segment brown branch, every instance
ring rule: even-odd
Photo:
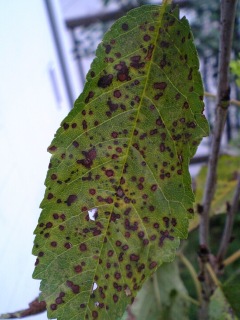
[[[24,318],[29,316],[38,314],[43,312],[46,311],[46,303],[43,301],[39,302],[37,297],[35,300],[30,303],[29,304],[29,308],[27,309],[11,313],[0,315],[0,319],[9,319],[20,318]]]
[[[234,24],[237,0],[221,0],[221,21],[220,44],[218,78],[217,102],[216,105],[216,115],[215,126],[213,134],[209,161],[207,178],[203,198],[203,204],[204,210],[200,217],[200,232],[199,236],[200,246],[208,248],[209,226],[209,214],[212,200],[214,195],[216,182],[216,173],[221,140],[229,104],[230,97],[229,74],[229,66],[232,43],[233,29]]]
[[[122,7],[119,9],[114,11],[106,12],[101,12],[97,14],[74,18],[65,20],[65,24],[67,28],[72,29],[76,28],[77,27],[88,27],[95,24],[99,22],[103,23],[111,21],[114,21],[119,18],[126,14],[130,9],[136,8],[136,6],[128,6],[126,7]],[[174,1],[174,4],[176,4],[180,7],[189,7],[190,3],[189,1],[182,0],[180,1]]]
[[[238,174],[238,180],[234,195],[232,201],[232,203],[227,213],[225,225],[225,228],[222,237],[217,257],[217,262],[218,260],[219,265],[221,265],[225,257],[230,241],[230,240],[232,233],[234,218],[235,215],[238,210],[239,205],[240,189],[240,174]]]
[[[229,104],[231,105],[235,105],[240,107],[240,101],[235,99],[231,99],[230,101],[229,99]],[[204,93],[205,98],[206,97],[212,98],[215,99],[218,97],[216,95],[206,91]]]
[[[216,184],[217,167],[221,141],[222,135],[226,120],[230,99],[229,70],[229,66],[232,44],[233,30],[235,18],[237,0],[221,0],[221,22],[219,50],[218,82],[216,104],[216,116],[215,125],[213,133],[209,159],[208,164],[208,170],[203,199],[203,211],[200,216],[199,234],[200,254],[200,268],[203,275],[204,275],[202,284],[203,292],[202,290],[203,300],[199,312],[199,318],[202,320],[206,320],[209,318],[208,311],[208,307],[210,298],[214,284],[209,275],[206,265],[210,261],[209,238],[209,220],[211,204],[214,196]]]
[[[105,13],[100,13],[95,15],[91,15],[72,19],[67,19],[65,22],[67,28],[72,29],[80,26],[87,27],[93,24],[95,24],[99,22],[103,23],[106,22],[113,21],[123,16],[129,10],[125,10],[121,8],[121,9],[118,10]]]

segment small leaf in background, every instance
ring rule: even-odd
[[[218,178],[216,186],[216,190],[212,204],[211,209],[211,215],[226,213],[226,203],[229,202],[231,203],[234,193],[237,184],[238,168],[240,168],[240,157],[237,156],[221,155],[218,164],[217,174]],[[195,202],[197,206],[197,204],[201,204],[202,202],[203,193],[207,174],[207,165],[203,166],[195,180],[196,184]],[[199,215],[195,213],[195,217],[190,221],[189,230],[191,230],[197,227],[199,223]]]
[[[238,320],[238,319],[234,314],[232,308],[224,295],[224,294],[220,288],[217,288],[211,298],[209,306],[209,320]]]
[[[176,262],[173,263],[163,264],[156,272],[153,277],[149,279],[145,283],[135,299],[134,303],[130,306],[129,306],[122,319],[123,320],[130,320],[134,319],[139,320],[173,320],[177,319],[186,320],[188,319],[188,315],[189,301],[187,300],[188,294],[180,277],[178,267]]]
[[[203,113],[203,87],[198,69],[199,64],[187,18],[179,19],[179,11],[165,6],[143,6],[128,13],[126,17],[119,19],[105,36],[98,48],[83,92],[77,100],[73,109],[63,121],[48,150],[53,154],[51,159],[47,176],[45,197],[41,204],[42,211],[37,228],[33,252],[37,257],[34,278],[42,279],[41,285],[42,297],[47,303],[49,318],[65,319],[116,319],[122,315],[127,305],[131,303],[144,282],[162,263],[173,260],[180,238],[187,237],[188,219],[192,215],[194,198],[191,188],[191,180],[188,168],[189,162],[203,136],[208,135],[208,125]]]
[[[238,60],[234,60],[230,62],[231,71],[236,77],[236,82],[239,87],[240,87],[240,56],[239,54]]]
[[[240,301],[239,303],[240,297],[240,276],[239,271],[237,274],[232,277],[227,281],[224,283],[222,289],[225,296],[229,304],[230,304],[236,315],[236,316],[240,318]]]

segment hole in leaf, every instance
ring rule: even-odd
[[[131,291],[128,286],[124,291],[126,295],[126,296],[130,296],[131,295]]]
[[[94,292],[98,287],[97,283],[94,282],[92,288],[92,292],[93,294],[93,290]]]
[[[95,221],[97,219],[98,215],[98,209],[96,208],[94,208],[88,211],[89,217],[90,220]]]

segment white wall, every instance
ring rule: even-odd
[[[9,311],[16,311],[26,307],[39,293],[39,281],[32,280],[35,258],[31,254],[33,239],[33,232],[40,212],[39,207],[44,191],[44,182],[49,159],[49,155],[46,150],[55,132],[64,116],[68,113],[69,108],[65,94],[53,41],[43,0],[0,0],[0,138],[0,253],[0,281],[1,285],[0,296],[0,314]],[[49,65],[54,67],[61,96],[61,103],[57,102],[53,92],[49,74]],[[41,315],[29,317],[28,319],[43,320],[48,319],[45,313]]]

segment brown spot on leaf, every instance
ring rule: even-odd
[[[165,82],[156,82],[158,83],[154,83],[153,87],[156,89],[164,90],[167,86],[167,83]]]
[[[165,41],[161,41],[160,44],[161,47],[164,48],[168,48],[169,46],[169,42]]]
[[[141,56],[139,55],[135,56],[134,56],[130,58],[131,61],[130,66],[136,69],[139,69],[144,67],[145,65],[145,63],[144,62],[140,62],[141,58]]]
[[[114,171],[110,169],[108,170],[106,170],[105,173],[107,177],[110,177],[114,175]]]
[[[138,261],[139,260],[139,256],[135,254],[131,254],[130,256],[130,260],[133,261]]]
[[[117,110],[119,106],[119,104],[117,104],[113,103],[110,99],[107,103],[107,105],[108,105],[111,112],[113,112]]]
[[[85,103],[88,103],[91,98],[93,98],[94,94],[93,90],[92,92],[91,90],[85,100]]]
[[[147,34],[146,33],[143,37],[143,40],[147,42],[152,38]]]
[[[115,293],[113,296],[113,301],[116,303],[118,301],[118,297]]]
[[[57,149],[57,147],[53,145],[54,146],[49,146],[47,150],[50,152],[55,152]]]
[[[63,123],[63,127],[65,131],[66,130],[69,128],[69,124],[65,123]]]
[[[64,244],[64,246],[66,249],[70,249],[72,246],[72,244],[68,242]]]
[[[154,51],[154,44],[153,46],[152,44],[148,46],[147,54],[144,59],[147,61],[151,60],[153,49]]]
[[[193,69],[191,67],[188,75],[188,80],[192,80],[192,75]]]
[[[92,315],[93,319],[99,318],[98,317],[98,312],[96,311],[92,311]]]
[[[57,242],[55,241],[53,241],[50,243],[52,247],[57,247]]]
[[[164,221],[166,229],[167,228],[169,228],[169,218],[167,217],[163,217],[163,221]]]
[[[56,180],[57,179],[57,175],[56,174],[52,174],[51,176],[51,180]]]
[[[73,141],[72,144],[75,148],[79,147],[79,143],[77,141]]]
[[[108,54],[109,54],[112,48],[108,43],[106,46],[105,44],[105,53]]]
[[[117,73],[117,79],[122,82],[124,81],[131,80],[131,78],[129,76],[129,69],[124,61],[121,61],[120,63],[114,66],[115,70],[119,71]]]
[[[121,91],[119,90],[115,90],[113,94],[115,96],[113,97],[120,98],[121,96]]]
[[[165,56],[164,55],[162,60],[161,58],[160,65],[161,69],[165,69],[163,68],[167,65],[167,61]]]
[[[159,242],[159,246],[162,247],[164,243],[164,240],[167,239],[172,240],[170,241],[174,240],[174,237],[170,235],[168,230],[164,230],[166,231],[160,231],[161,236]]]
[[[157,266],[157,262],[153,261],[152,261],[149,266],[149,269],[153,269]]]
[[[130,28],[129,27],[127,23],[123,23],[122,25],[122,29],[125,31],[126,31]]]
[[[98,84],[98,86],[102,88],[105,88],[111,85],[113,79],[113,75],[111,74],[103,76],[99,79]]]
[[[182,94],[178,93],[175,95],[175,99],[178,100],[180,99],[181,95]]]
[[[50,309],[54,311],[55,310],[57,309],[57,304],[51,304],[50,307]]]
[[[166,150],[165,144],[163,143],[161,143],[160,146],[160,151],[163,152]]]
[[[77,273],[81,273],[82,271],[82,266],[80,265],[78,265],[74,267],[74,271]]]
[[[94,146],[93,148],[88,151],[83,151],[82,153],[85,157],[85,159],[77,160],[77,161],[78,164],[82,164],[84,166],[89,169],[89,167],[90,169],[93,163],[94,158],[95,159],[97,154],[96,149]]]
[[[113,250],[109,250],[107,254],[109,257],[113,256],[114,253]]]
[[[66,201],[67,205],[70,206],[71,206],[72,203],[76,202],[78,197],[76,196],[78,195],[69,195],[69,196]]]
[[[87,250],[87,245],[85,243],[81,243],[79,247],[80,251],[82,251],[83,252]]]
[[[120,186],[117,188],[116,195],[121,198],[125,196],[123,195],[125,195],[123,190]]]
[[[92,188],[93,189],[89,189],[89,193],[92,195],[95,195],[96,194],[96,190]]]

